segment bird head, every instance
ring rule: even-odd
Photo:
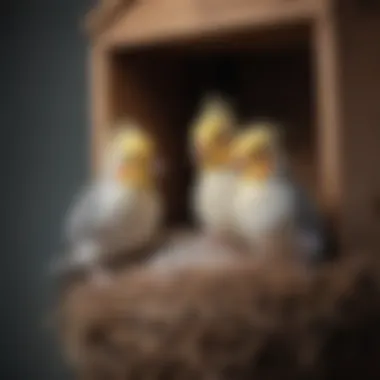
[[[196,163],[202,169],[215,169],[223,167],[229,164],[230,158],[230,152],[231,142],[233,138],[234,126],[235,124],[233,114],[228,104],[222,98],[215,96],[209,96],[203,103],[200,112],[195,121],[192,128],[191,143],[192,152]]]
[[[157,156],[156,147],[153,138],[146,132],[137,126],[131,125],[127,125],[118,129],[114,134],[109,147],[110,157],[111,157],[109,169],[112,178],[125,186],[129,186],[141,188],[145,188],[150,187],[153,183],[154,177],[156,173]]]
[[[264,123],[257,123],[250,126],[239,134],[234,141],[232,151],[232,161],[240,177],[247,180],[264,181],[271,177],[278,170],[279,140],[279,136],[278,132],[273,125]]]

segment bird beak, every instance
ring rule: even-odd
[[[269,177],[273,172],[275,168],[275,164],[273,158],[271,157],[266,157],[266,158],[262,160],[256,164],[256,170],[255,168],[256,176],[260,179],[265,179]]]
[[[268,162],[262,163],[258,166],[257,171],[257,177],[260,179],[264,179],[268,178],[271,174],[273,170],[273,167],[271,162],[269,160]]]
[[[238,158],[232,159],[232,169],[237,172],[241,172],[245,168],[246,164],[246,160],[244,158],[240,157]]]
[[[126,179],[128,176],[130,171],[127,166],[128,165],[122,164],[124,165],[120,165],[119,169],[118,167],[117,178],[122,181]]]
[[[248,158],[241,157],[235,158],[232,162],[232,169],[237,173],[244,173],[250,177],[255,177],[256,179],[263,180],[269,177],[272,173],[274,169],[274,163],[272,159],[265,160],[258,162],[251,163]]]

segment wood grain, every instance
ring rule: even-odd
[[[138,2],[129,8],[127,12],[104,33],[99,38],[111,45],[128,47],[154,44],[176,40],[182,41],[187,39],[215,33],[222,29],[225,31],[244,28],[250,28],[255,29],[273,25],[288,24],[299,22],[313,18],[319,6],[317,0],[269,1],[234,1],[210,2],[206,3],[196,0],[161,0],[157,1],[148,0]]]
[[[318,151],[318,180],[322,195],[325,212],[334,220],[338,217],[341,207],[342,194],[343,186],[341,176],[342,172],[341,161],[341,140],[342,136],[340,116],[339,93],[339,78],[337,34],[335,27],[335,20],[332,13],[331,2],[327,0],[320,1],[324,5],[320,10],[319,17],[316,19],[314,33],[315,81],[316,89],[318,130],[316,136],[316,144]]]
[[[106,139],[106,127],[111,123],[112,117],[110,91],[112,75],[115,75],[112,71],[112,64],[106,49],[100,45],[95,45],[91,47],[89,59],[90,85],[90,108],[91,112],[92,138],[92,148],[91,152],[92,156],[92,165],[93,173],[95,174],[99,168]]]
[[[348,244],[357,244],[366,240],[380,242],[380,224],[376,211],[376,199],[380,193],[380,109],[379,105],[380,93],[380,8],[368,12],[361,2],[350,0],[340,4],[336,11],[337,32],[339,37],[339,49],[340,59],[339,63],[341,111],[342,115],[341,124],[341,134],[343,141],[342,153],[344,157],[344,166],[342,170],[345,185],[343,197],[344,201],[343,214],[345,236]]]

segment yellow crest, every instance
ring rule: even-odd
[[[279,133],[274,126],[268,123],[256,123],[250,125],[247,129],[240,133],[236,139],[233,145],[232,153],[234,157],[243,157],[247,155],[253,154],[258,151],[269,147],[273,147],[277,145],[279,137]]]
[[[148,159],[153,157],[155,153],[155,145],[153,140],[151,136],[146,132],[142,129],[135,125],[130,122],[125,122],[121,124],[113,131],[109,147],[111,151],[115,151],[122,152],[129,156],[137,156]]]
[[[218,136],[218,134],[224,131],[225,132],[233,128],[235,123],[233,113],[229,105],[219,96],[209,96],[204,100],[199,114],[193,126],[193,133],[192,137],[193,141],[200,141],[206,143]]]

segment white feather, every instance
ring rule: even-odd
[[[193,206],[196,218],[205,229],[216,232],[229,231],[232,227],[232,201],[235,185],[235,175],[231,171],[223,169],[219,171],[207,172],[200,174],[196,183],[193,195]]]
[[[68,238],[73,248],[74,256],[84,256],[78,261],[89,261],[90,255],[88,247],[94,247],[92,255],[95,259],[101,255],[120,250],[134,250],[140,248],[152,239],[158,228],[162,212],[160,199],[154,191],[143,191],[128,187],[113,181],[108,180],[96,183],[84,193],[74,206],[68,217]]]
[[[237,229],[247,242],[255,244],[261,239],[266,237],[284,226],[289,226],[294,223],[295,203],[294,193],[290,184],[281,178],[273,178],[263,183],[259,182],[253,182],[241,183],[237,186],[236,195],[234,199],[234,218]]]

